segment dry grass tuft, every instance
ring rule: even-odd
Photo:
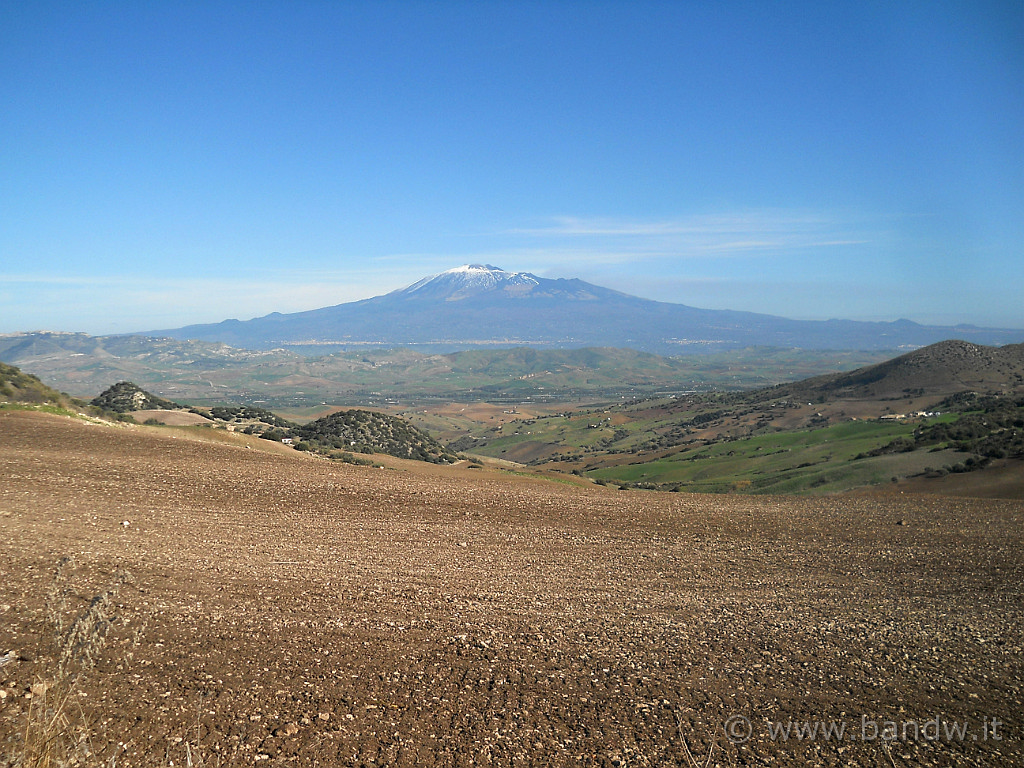
[[[118,617],[113,614],[113,601],[122,586],[130,580],[130,573],[122,570],[117,571],[110,586],[92,598],[84,611],[69,620],[69,605],[73,592],[69,573],[75,564],[74,558],[66,557],[59,560],[46,600],[47,616],[53,626],[57,649],[56,664],[49,675],[39,678],[30,688],[31,697],[20,745],[8,762],[14,768],[88,768],[95,766],[116,767],[116,754],[105,761],[94,752],[90,743],[91,727],[78,699],[80,677],[95,665],[112,626]]]
[[[75,686],[41,680],[32,685],[32,698],[26,721],[20,753],[11,765],[28,768],[67,768],[90,765],[92,751],[89,742],[90,731],[84,714],[77,700]]]

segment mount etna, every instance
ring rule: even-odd
[[[219,342],[255,350],[287,347],[318,353],[349,346],[410,346],[438,351],[501,345],[566,348],[596,346],[624,347],[661,354],[713,351],[756,346],[871,350],[921,346],[952,338],[995,345],[1024,341],[1024,330],[980,328],[968,325],[950,327],[921,325],[905,319],[888,322],[865,322],[845,320],[807,321],[741,311],[703,309],[640,298],[575,279],[548,279],[524,272],[512,272],[490,265],[465,265],[420,280],[403,289],[369,299],[290,314],[275,313],[245,321],[233,319],[217,323],[146,332],[142,335]]]

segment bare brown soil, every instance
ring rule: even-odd
[[[710,765],[1021,765],[1024,730],[1024,502],[914,496],[800,499],[621,492],[509,476],[487,469],[445,468],[387,459],[385,469],[337,464],[227,433],[197,439],[181,429],[111,428],[38,413],[0,411],[0,655],[13,650],[19,660],[0,667],[0,756],[17,755],[33,682],[52,674],[57,646],[47,604],[57,560],[69,555],[70,614],[80,610],[125,568],[132,576],[117,595],[118,614],[95,668],[84,670],[76,697],[92,731],[92,754],[119,766],[214,765],[665,766]],[[843,738],[772,738],[768,723],[845,723]],[[931,721],[968,727],[963,737],[926,738]],[[885,721],[896,723],[899,739],[887,739]]]
[[[210,424],[211,420],[197,414],[187,411],[176,411],[157,409],[155,410],[144,410],[134,411],[129,413],[137,423],[142,423],[149,419],[154,419],[163,425],[178,426],[193,426],[201,424]]]
[[[964,473],[955,473],[935,478],[916,477],[901,480],[896,484],[877,489],[885,493],[916,493],[923,492],[954,496],[984,498],[1024,499],[1024,461],[1017,459],[996,460],[983,471]]]
[[[471,402],[469,403],[454,403],[443,406],[438,406],[427,409],[439,415],[457,418],[463,418],[478,422],[499,425],[522,419],[534,418],[559,412],[568,408],[575,408],[584,407],[579,403],[547,406],[541,405],[497,405],[485,402]]]

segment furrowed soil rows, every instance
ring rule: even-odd
[[[11,653],[0,671],[0,756],[11,763],[22,751],[30,708],[54,674],[60,646],[54,618],[79,616],[114,579],[126,578],[114,596],[97,662],[74,678],[72,718],[96,765],[116,754],[117,766],[214,765],[662,766],[713,765],[1020,765],[1024,703],[1022,502],[923,497],[744,497],[624,492],[389,459],[386,468],[352,466],[261,445],[242,436],[214,441],[195,430],[102,426],[46,414],[0,411],[0,655]],[[923,724],[932,719],[971,727],[965,738],[869,738],[871,723]],[[772,723],[847,722],[849,738],[781,739]],[[730,717],[749,721],[749,740],[723,728]]]

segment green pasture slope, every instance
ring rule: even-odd
[[[892,477],[921,473],[928,467],[939,467],[954,460],[955,452],[940,446],[938,450],[888,454],[857,458],[900,437],[912,438],[915,425],[909,424],[856,421],[810,430],[768,434],[686,449],[667,457],[646,461],[642,458],[628,464],[590,470],[585,473],[596,479],[644,487],[670,488],[696,492],[795,493],[812,491],[830,492],[891,481]]]
[[[498,459],[518,446],[528,443],[548,448],[562,454],[580,458],[586,454],[603,453],[609,450],[631,450],[649,440],[653,431],[662,425],[662,419],[639,419],[614,425],[610,418],[624,413],[620,406],[610,406],[610,410],[600,409],[581,411],[569,411],[564,414],[546,415],[515,420],[499,426],[471,425],[468,431],[478,441],[470,451]]]

